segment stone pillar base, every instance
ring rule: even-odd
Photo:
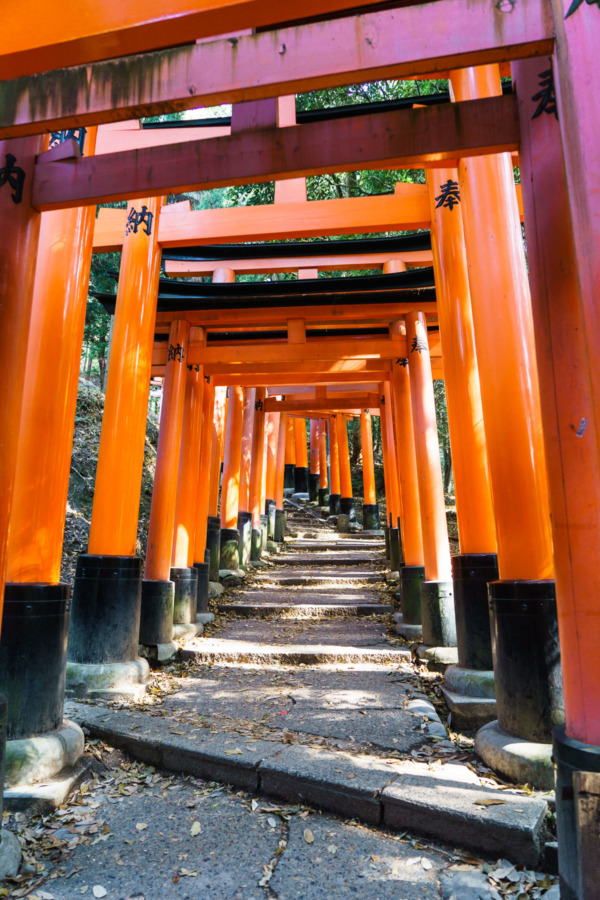
[[[175,657],[177,652],[177,645],[172,641],[150,645],[146,644],[140,644],[138,650],[139,656],[151,663],[155,664],[165,664],[172,661]]]
[[[421,642],[422,638],[422,626],[419,624],[414,624],[404,623],[404,618],[401,612],[395,616],[395,631],[409,642]]]
[[[456,647],[436,646],[431,646],[420,643],[416,650],[416,655],[419,662],[426,665],[430,669],[444,674],[449,666],[456,665],[458,658],[458,652]]]
[[[220,555],[219,570],[238,570],[240,567],[240,555],[239,551],[240,537],[240,531],[236,528],[222,528],[220,539]]]
[[[329,494],[329,503],[330,515],[335,516],[339,515],[341,511],[340,500],[341,502],[341,494]]]
[[[378,508],[376,504],[364,504],[363,509],[363,529],[369,531],[376,531],[380,530],[380,522]]]
[[[310,472],[309,475],[308,485],[309,501],[312,502],[317,502],[318,500],[319,487],[320,477],[319,473],[314,473]]]
[[[432,647],[456,647],[456,623],[454,614],[453,587],[453,582],[425,581],[421,584],[420,592],[421,606],[421,615],[423,630],[423,644]]]
[[[131,661],[100,664],[87,664],[68,661],[67,668],[66,696],[76,699],[106,698],[111,699],[139,700],[145,693],[150,674],[148,662],[140,657]]]
[[[446,669],[442,692],[452,715],[452,725],[455,730],[476,730],[496,718],[496,705],[494,675],[493,671],[469,669],[453,665]]]
[[[529,784],[539,790],[548,791],[554,789],[554,771],[552,759],[552,744],[530,742],[510,735],[503,731],[496,720],[479,729],[475,739],[475,749],[477,753],[488,766],[510,780],[520,784]]]
[[[7,741],[5,753],[5,786],[8,788],[48,781],[56,776],[66,767],[74,767],[83,756],[85,739],[82,729],[74,722],[66,720],[57,729],[42,735]]]
[[[286,518],[284,510],[276,509],[275,528],[275,533],[274,538],[277,543],[284,543],[284,538],[286,523]]]

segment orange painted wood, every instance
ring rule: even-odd
[[[160,257],[156,233],[162,201],[158,198],[130,204],[129,209],[140,209],[143,204],[153,216],[153,226],[150,236],[146,235],[144,226],[124,237],[124,241],[106,386],[105,400],[88,549],[89,554],[135,556],[145,440]]]
[[[265,388],[257,387],[256,392],[256,403],[261,404],[255,407],[254,425],[252,447],[252,458],[250,492],[250,511],[252,515],[252,526],[255,530],[260,528],[260,519],[264,506],[261,502],[264,462],[265,438],[265,416],[264,405],[266,393]]]
[[[342,340],[338,338],[333,340],[311,339],[305,344],[290,344],[286,342],[274,341],[252,342],[241,346],[229,344],[202,347],[194,343],[190,345],[189,362],[209,366],[223,364],[258,364],[285,359],[286,362],[331,361],[335,363],[342,360],[365,359],[390,359],[400,350],[407,351],[402,341],[396,342],[383,338],[357,338]],[[432,352],[439,352],[439,338],[432,336]]]
[[[170,574],[174,524],[178,482],[177,473],[179,468],[187,376],[187,349],[190,329],[187,322],[177,321],[172,324],[169,339],[170,346],[181,350],[167,361],[163,390],[163,396],[148,535],[144,576],[146,580],[164,581],[169,580]]]
[[[346,419],[341,415],[336,416],[335,425],[337,432],[337,437],[338,455],[340,478],[340,493],[342,498],[353,498],[351,475],[347,428]]]
[[[393,423],[391,388],[389,382],[381,382],[379,386],[380,400],[380,416],[386,507],[387,520],[394,528],[400,517],[400,504],[396,448]]]
[[[479,381],[461,206],[460,202],[452,207],[437,204],[442,186],[450,181],[458,185],[458,171],[454,169],[441,169],[426,173],[432,216],[432,239],[440,331],[443,340],[446,392],[460,548],[460,553],[495,553],[497,545]]]
[[[598,603],[600,592],[600,460],[592,381],[594,374],[586,346],[588,342],[578,261],[571,228],[568,185],[559,140],[559,124],[552,114],[532,118],[540,72],[546,71],[550,61],[542,68],[537,61],[517,65],[514,72],[523,130],[522,169],[530,283],[546,458],[554,552],[557,602],[567,734],[579,741],[600,746],[600,682],[597,659],[600,642],[600,619]]]
[[[3,237],[0,243],[0,351],[3,362],[3,401],[0,405],[0,615],[2,610],[7,560],[7,541],[18,453],[20,415],[22,406],[25,369],[23,363],[27,353],[34,286],[35,263],[39,237],[40,217],[32,208],[30,201],[31,177],[35,156],[47,146],[45,138],[31,138],[0,143],[0,158],[5,165],[6,154],[12,154],[25,173],[22,203],[15,204],[8,184],[0,190],[0,225]]]
[[[196,518],[194,543],[195,547],[194,552],[195,562],[204,562],[204,552],[206,547],[207,527],[207,519],[209,511],[211,460],[215,411],[215,390],[214,379],[204,376],[204,383],[200,461],[196,500]]]
[[[545,464],[530,294],[510,156],[503,154],[461,160],[459,171],[475,337],[498,543],[499,574],[502,579],[547,579],[554,575]],[[453,72],[450,82],[458,100],[497,93],[501,90],[498,67],[490,66]]]
[[[89,35],[99,18],[110,21],[115,15],[128,15],[114,4],[87,3],[91,19],[82,15],[79,3],[69,0],[57,17],[53,8],[35,0],[27,0],[31,13],[21,6],[6,29],[3,48],[0,43],[0,80],[10,79],[0,133],[2,137],[30,131],[37,121],[46,131],[193,108],[276,96],[372,80],[444,73],[453,68],[551,53],[553,38],[552,14],[548,0],[523,0],[508,9],[482,4],[464,5],[463,0],[445,0],[304,25],[282,28],[267,34],[243,35],[201,44],[189,43],[210,28],[212,35],[230,31],[233,21],[240,32],[245,27],[242,7],[254,7],[248,27],[260,26],[256,2],[223,4],[219,13],[226,14],[227,24],[200,26],[203,13],[197,10],[193,28],[184,17],[164,15],[164,4],[156,0],[135,11],[139,19],[136,42],[125,42],[118,33],[105,32],[108,46],[96,46],[99,34],[78,47],[75,36]],[[302,4],[302,15],[310,16],[318,3],[308,0]],[[139,57],[125,55],[171,46]],[[59,73],[44,72],[60,64],[64,69]],[[18,78],[38,71],[44,75]],[[103,58],[109,61],[84,65]],[[154,18],[152,6],[160,8]],[[275,5],[269,4],[269,19]],[[145,40],[151,28],[153,38]],[[71,15],[69,6],[78,7]]]
[[[327,446],[327,427],[325,419],[320,419],[319,422],[318,441],[319,451],[319,457],[320,489],[327,490],[328,486]]]
[[[400,498],[400,506],[402,541],[406,566],[424,566],[423,538],[422,533],[414,433],[408,368],[406,362],[407,358],[403,357],[395,360],[392,370],[392,400]]]
[[[310,424],[310,474],[319,474],[320,470],[319,441],[319,425],[318,420],[311,419]],[[297,401],[299,409],[301,404],[305,407],[308,405],[306,400]],[[317,401],[309,401],[310,405],[314,405]]]
[[[307,446],[306,425],[305,420],[301,418],[294,419],[295,437],[296,459],[296,466],[303,468],[308,468],[308,457]]]
[[[285,469],[288,438],[288,417],[286,412],[280,413],[277,450],[274,498],[276,503],[276,510],[283,510],[284,507],[283,498]]]
[[[370,410],[363,408],[361,412],[361,432],[362,454],[363,486],[365,504],[372,505],[376,504],[375,476],[374,467],[371,416]]]
[[[229,390],[223,468],[221,495],[221,528],[236,529],[239,507],[241,459],[241,446],[243,425],[244,389],[238,386],[231,386]]]
[[[187,127],[183,129],[166,128],[156,129],[143,129],[140,120],[135,119],[127,121],[100,125],[98,131],[97,154],[103,154],[168,144],[172,143],[174,139],[181,141],[208,139],[228,135],[231,130],[229,126],[217,126]]]
[[[337,427],[337,414],[334,414],[328,421],[329,444],[330,462],[330,474],[331,482],[330,493],[341,497],[340,465],[339,460],[338,434]]]
[[[289,204],[277,204],[184,212],[162,217],[159,226],[159,242],[162,247],[181,247],[215,243],[245,242],[250,234],[257,241],[274,240],[343,234],[369,233],[400,229],[409,230],[429,227],[430,219],[427,191],[424,185],[402,184],[394,195],[322,200]],[[99,210],[94,237],[94,252],[106,252],[119,250],[123,241],[127,212],[121,209],[103,208]]]
[[[514,95],[505,95],[468,102],[369,114],[360,117],[317,122],[280,129],[250,131],[213,139],[83,158],[75,162],[38,163],[35,168],[32,201],[37,210],[44,210],[142,197],[209,189],[218,187],[373,168],[404,168],[430,166],[465,155],[471,156],[518,149],[519,129]]]
[[[75,414],[92,247],[95,210],[92,206],[44,214],[41,220],[27,355],[23,361],[25,376],[19,434],[19,445],[10,524],[7,581],[57,584],[60,580],[62,551]],[[86,153],[94,152],[95,128],[87,134]]]
[[[211,449],[211,462],[208,516],[218,517],[219,507],[219,492],[225,433],[225,425],[227,405],[227,389],[223,387],[216,387],[213,429],[213,437]]]
[[[171,565],[175,567],[184,567],[193,566],[195,559],[195,543],[196,507],[202,437],[202,419],[204,384],[204,373],[201,367],[187,366],[183,420],[173,536]],[[189,338],[196,340],[204,337],[202,329],[191,328]]]
[[[250,475],[251,471],[252,449],[252,439],[254,422],[256,391],[254,387],[244,389],[243,428],[242,432],[241,451],[240,488],[239,505],[239,512],[249,512]]]
[[[280,412],[268,412],[266,415],[266,444],[267,448],[266,463],[266,499],[271,500],[275,500],[276,469],[277,463],[277,454],[279,438],[280,416]]]
[[[285,465],[296,465],[296,453],[294,427],[294,421],[284,412],[286,427],[285,460]]]
[[[291,413],[309,408],[316,412],[320,411],[324,412],[328,411],[345,410],[359,408],[373,400],[373,394],[348,394],[347,396],[335,394],[331,395],[324,399],[308,398],[294,398],[292,394],[283,401],[267,400],[265,406],[266,411],[272,411],[277,409]],[[316,474],[319,470],[319,459],[318,442],[315,436],[314,442],[311,438],[311,473]],[[379,403],[373,404],[378,407]]]
[[[230,260],[229,264],[234,271],[252,274],[259,273],[292,272],[314,269],[318,271],[346,271],[356,269],[381,269],[384,263],[391,259],[400,259],[409,267],[432,265],[433,256],[431,250],[385,253],[359,253],[343,256],[292,257],[285,259]],[[210,260],[203,261],[164,260],[165,275],[179,278],[184,277],[196,277],[210,275],[222,263]]]
[[[452,576],[448,535],[436,419],[436,414],[425,319],[422,313],[410,313],[406,318],[407,342],[409,346],[409,362],[408,366],[418,482],[420,511],[424,553],[425,577],[428,581],[451,582]]]

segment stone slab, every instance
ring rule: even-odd
[[[286,544],[286,549],[289,545],[296,551],[308,550],[321,551],[340,551],[344,552],[357,551],[363,552],[365,549],[365,540],[358,540],[354,538],[341,538],[337,540],[325,539],[300,539],[296,540],[291,544]],[[385,549],[385,542],[372,539],[368,545],[368,549],[379,550]]]
[[[379,748],[407,753],[425,743],[426,735],[420,728],[420,723],[402,709],[342,709],[335,711],[324,709],[295,706],[287,713],[285,723],[288,730],[324,736],[362,744],[371,744]]]
[[[488,766],[510,780],[520,784],[529,784],[540,790],[551,792],[554,788],[554,769],[551,744],[535,743],[511,736],[502,731],[495,720],[479,729],[475,741],[475,749]]]
[[[219,605],[219,611],[243,617],[256,617],[265,618],[269,617],[304,618],[343,617],[351,616],[360,617],[384,615],[393,611],[393,607],[377,603],[355,603],[351,601],[343,603],[329,603],[322,601],[318,603],[303,602],[289,603],[274,603],[252,604],[247,602],[223,604]]]
[[[313,569],[297,569],[289,574],[276,571],[262,573],[255,579],[254,584],[260,585],[266,583],[277,584],[283,586],[299,586],[310,585],[314,589],[317,583],[324,585],[329,585],[349,583],[380,583],[385,580],[382,572],[369,569],[347,569],[331,567],[323,567],[317,572]]]
[[[312,569],[323,566],[327,567],[336,566],[356,566],[372,564],[381,565],[382,560],[377,554],[368,551],[356,551],[345,553],[341,551],[337,553],[326,553],[296,554],[292,555],[280,554],[277,561],[278,565],[287,566],[304,566]]]
[[[464,730],[472,732],[477,730],[497,717],[496,699],[480,698],[458,694],[442,685],[441,690],[451,714],[451,723],[453,731]]]
[[[381,819],[380,793],[396,774],[396,770],[392,764],[387,765],[378,760],[363,759],[358,767],[356,759],[339,754],[302,746],[288,746],[261,763],[259,770],[262,793],[293,802],[303,802],[345,816],[373,824],[379,824]]]
[[[494,856],[501,856],[530,867],[535,867],[540,860],[545,835],[544,830],[547,805],[544,799],[467,784],[445,778],[441,776],[403,774],[383,791],[384,821],[390,827],[415,831],[435,839],[450,841],[454,844]],[[480,805],[482,802],[494,801],[494,805]]]
[[[395,650],[389,643],[386,625],[382,622],[349,620],[333,620],[310,622],[296,622],[285,619],[274,619],[266,622],[262,619],[248,619],[225,622],[213,640],[227,641],[228,640],[260,645],[276,644],[281,645],[289,644],[310,646],[311,645],[345,647],[351,650],[369,649],[386,650]],[[197,642],[203,645],[207,644],[208,640]]]
[[[410,659],[410,651],[395,648],[386,650],[360,649],[345,646],[325,645],[293,645],[253,644],[240,641],[208,639],[198,641],[196,645],[192,642],[180,650],[180,659],[190,660],[198,664],[231,663],[310,665],[341,663],[351,663],[396,664]]]
[[[65,803],[69,797],[89,775],[89,766],[86,761],[69,769],[47,782],[30,785],[20,785],[16,787],[4,789],[4,808],[12,812],[25,811],[37,815],[48,815]]]
[[[31,785],[47,782],[60,774],[63,769],[76,767],[84,751],[84,736],[80,726],[66,719],[58,728],[45,734],[7,741],[5,749],[5,777],[4,782],[6,787],[13,788],[24,785],[29,789]]]
[[[273,895],[285,900],[348,900],[439,900],[438,876],[440,871],[448,864],[444,855],[433,850],[417,851],[407,842],[401,842],[371,829],[353,827],[323,815],[310,815],[303,819],[295,817],[289,823],[288,845],[281,857],[270,883]],[[307,828],[315,840],[310,845],[305,838]]]

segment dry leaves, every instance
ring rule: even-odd
[[[310,844],[314,843],[315,838],[311,830],[307,828],[306,828],[303,833],[304,839],[306,843]]]

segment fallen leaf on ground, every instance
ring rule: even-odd
[[[190,836],[194,837],[201,833],[202,831],[201,825],[199,821],[194,821],[191,827],[190,832]]]
[[[475,800],[474,803],[476,805],[484,806],[503,805],[508,801],[502,799],[488,798],[487,799]]]
[[[314,836],[311,830],[307,828],[307,829],[304,830],[304,839],[307,843],[312,844],[314,841]]]
[[[136,830],[141,831],[145,830],[149,827],[147,823],[138,822],[136,825]]]
[[[92,887],[92,892],[95,898],[104,898],[107,894],[107,890],[103,886],[99,885],[96,885]]]
[[[183,868],[179,871],[181,876],[193,877],[197,877],[197,873],[198,874],[196,870],[190,870]]]
[[[226,750],[224,751],[226,755],[235,755],[242,754],[242,750],[238,748],[230,750]]]

